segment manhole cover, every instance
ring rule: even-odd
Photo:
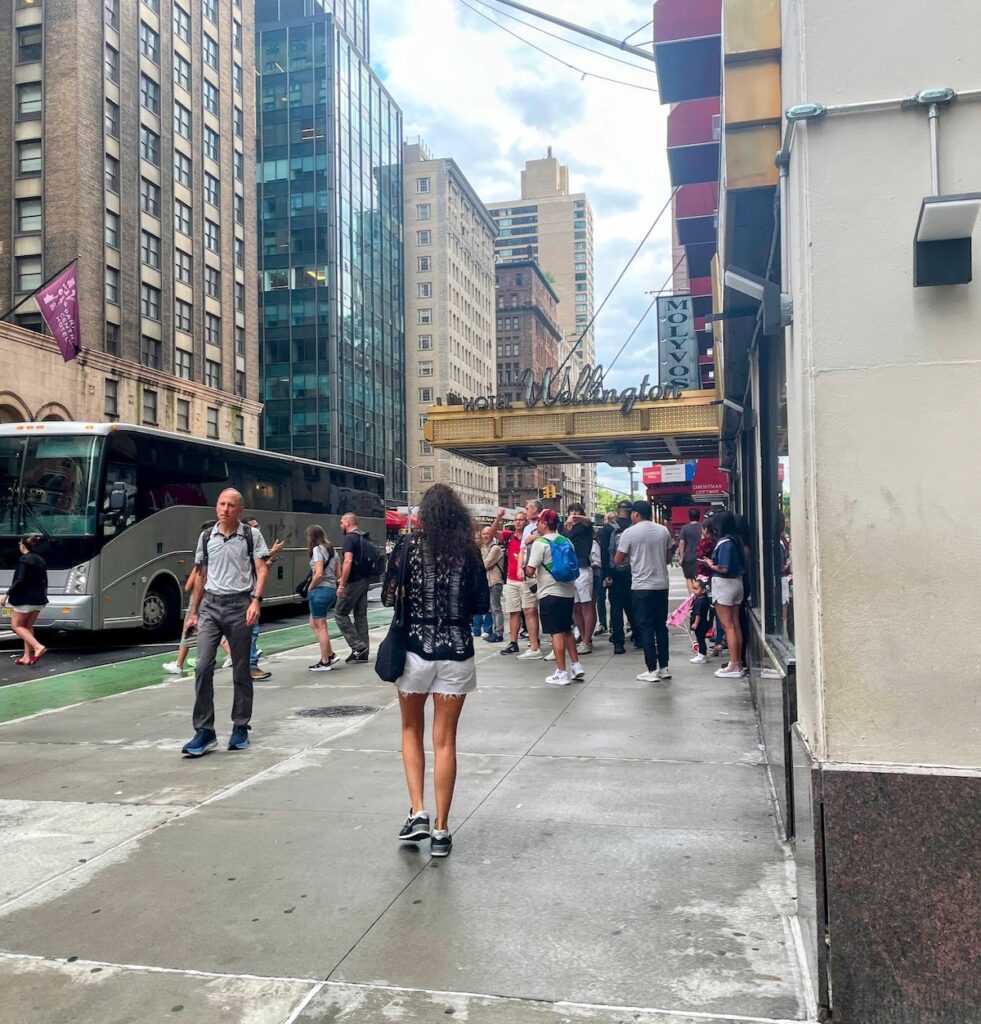
[[[358,716],[376,713],[379,709],[373,706],[361,705],[335,705],[331,706],[308,708],[295,712],[299,717],[325,718]]]

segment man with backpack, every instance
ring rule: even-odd
[[[631,595],[631,572],[629,562],[617,565],[614,560],[621,534],[631,526],[632,502],[621,499],[616,508],[616,518],[602,527],[600,534],[600,546],[604,583],[610,594],[610,638],[614,648],[614,654],[620,655],[625,653],[624,613],[634,635],[635,646],[641,646],[635,625]]]
[[[498,643],[503,641],[504,625],[502,603],[502,594],[504,587],[504,572],[506,568],[506,556],[504,550],[496,541],[496,535],[503,513],[501,509],[495,523],[482,529],[481,534],[481,554],[486,573],[490,597],[492,621],[492,632],[484,637],[487,642]]]
[[[573,611],[579,567],[575,550],[569,540],[557,533],[558,515],[553,509],[544,509],[540,514],[537,523],[538,536],[530,545],[524,571],[527,577],[533,577],[537,584],[539,615],[542,632],[551,634],[552,647],[556,663],[556,671],[545,679],[548,684],[563,686],[584,678],[585,673],[579,661],[573,629]]]
[[[337,598],[334,615],[336,622],[351,650],[346,662],[367,662],[369,658],[369,637],[367,613],[368,591],[372,575],[376,573],[379,553],[369,537],[359,527],[355,513],[346,513],[341,518],[340,524],[344,537],[342,551],[342,563],[337,590]]]

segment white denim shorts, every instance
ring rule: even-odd
[[[580,567],[579,574],[575,582],[576,588],[575,603],[592,603],[593,597],[593,572],[591,567]]]
[[[742,577],[732,578],[713,576],[711,583],[711,597],[712,603],[724,606],[738,606],[742,604],[744,593]]]
[[[477,684],[475,662],[473,657],[463,661],[447,660],[427,660],[412,652],[407,652],[405,670],[402,676],[394,684],[400,693],[411,694],[431,693],[458,696],[475,691]]]

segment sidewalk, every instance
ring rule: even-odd
[[[455,849],[446,861],[430,861],[427,847],[399,847],[394,838],[407,810],[395,692],[364,665],[318,676],[307,672],[313,648],[286,651],[266,660],[274,678],[257,687],[253,745],[246,753],[218,750],[196,762],[178,756],[189,729],[192,682],[178,679],[0,725],[0,1020],[37,1024],[174,1020],[245,1024],[465,1020],[471,1024],[682,1024],[805,1020],[807,1004],[793,936],[794,894],[790,862],[776,837],[771,800],[746,684],[714,678],[710,667],[690,665],[683,641],[675,640],[673,680],[652,684],[637,682],[641,655],[615,656],[603,637],[588,658],[586,682],[559,689],[543,684],[550,665],[499,657],[497,647],[478,642],[480,691],[468,699],[461,723],[459,781],[452,815]],[[327,705],[366,705],[380,710],[347,718],[299,717],[297,711]],[[217,687],[219,737],[227,740],[230,680]]]

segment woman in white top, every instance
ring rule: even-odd
[[[327,538],[324,529],[318,525],[311,525],[305,532],[312,576],[308,592],[310,615],[309,621],[320,647],[320,657],[317,663],[310,666],[310,671],[330,671],[339,661],[338,656],[333,652],[327,625],[327,616],[336,603],[337,585],[337,558],[335,550]]]

